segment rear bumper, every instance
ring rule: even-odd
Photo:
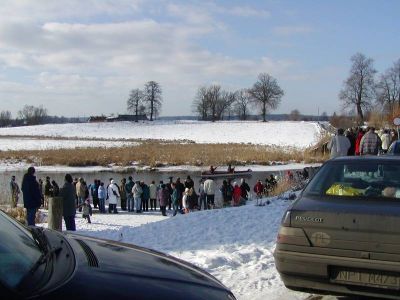
[[[276,267],[286,287],[295,290],[309,292],[316,292],[324,294],[349,295],[360,295],[384,298],[393,299],[400,299],[400,290],[382,288],[333,282],[330,278],[329,271],[331,267],[338,267],[373,270],[398,273],[400,276],[400,262],[377,261],[376,260],[352,258],[305,253],[282,250],[278,244],[274,254]]]

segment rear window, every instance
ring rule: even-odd
[[[311,196],[332,196],[355,197],[376,197],[400,199],[400,163],[395,161],[385,162],[362,161],[358,160],[357,161],[341,162],[330,162],[324,165],[306,188],[303,194]]]

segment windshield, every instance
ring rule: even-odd
[[[400,163],[395,161],[386,162],[376,161],[358,161],[327,162],[321,169],[306,188],[304,194],[310,196],[329,196],[376,197],[400,199]]]
[[[4,213],[0,211],[0,238],[1,242],[0,247],[0,279],[3,283],[11,288],[15,288],[39,258],[42,254],[32,237],[29,231],[17,222],[9,217]]]

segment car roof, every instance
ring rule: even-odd
[[[378,162],[393,161],[400,162],[400,156],[387,155],[377,156],[372,155],[368,155],[366,156],[346,156],[334,158],[329,160],[329,161],[338,162],[352,162],[350,161],[359,162],[365,162],[363,161],[370,162]]]

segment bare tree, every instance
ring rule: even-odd
[[[395,62],[393,66],[387,70],[384,74],[382,74],[378,83],[376,87],[377,97],[377,102],[385,106],[392,112],[396,103],[400,107],[400,59]]]
[[[236,100],[236,93],[234,92],[230,92],[222,90],[220,94],[220,96],[217,102],[216,109],[216,115],[218,120],[222,120],[224,117],[225,113],[229,112],[233,104]]]
[[[144,113],[145,107],[143,104],[144,97],[143,92],[139,89],[133,89],[130,93],[129,98],[127,101],[127,109],[135,114],[136,117],[135,122],[138,122],[138,115]]]
[[[221,86],[217,85],[211,85],[207,90],[208,105],[209,111],[209,115],[210,117],[212,122],[214,122],[218,119],[218,115],[217,115],[219,108],[219,103],[221,100],[222,95],[222,91]]]
[[[208,90],[206,86],[202,86],[198,88],[193,104],[193,111],[199,116],[201,120],[206,120],[208,119],[209,105],[209,97]]]
[[[160,84],[154,81],[150,81],[145,84],[144,93],[144,100],[147,104],[148,109],[150,114],[150,121],[153,121],[153,117],[155,118],[159,113],[161,108],[162,102],[162,92]]]
[[[12,116],[10,111],[1,111],[0,114],[0,127],[5,127],[11,125],[12,121]]]
[[[295,109],[291,111],[289,115],[289,119],[292,121],[298,121],[302,118],[301,117],[300,113],[298,109]]]
[[[240,120],[247,120],[249,111],[250,103],[250,95],[247,89],[242,89],[236,92],[236,100],[234,104],[235,111],[239,117]]]
[[[24,120],[25,121],[27,125],[34,125],[41,124],[43,121],[47,116],[47,109],[46,109],[41,105],[37,107],[33,106],[25,105],[22,110],[18,111],[19,118]]]
[[[375,96],[375,80],[374,78],[376,71],[373,66],[373,59],[367,58],[364,54],[358,53],[351,57],[352,65],[349,76],[344,83],[344,88],[339,92],[339,97],[346,108],[355,106],[358,118],[361,123],[364,119],[363,109],[367,109],[370,107]]]
[[[250,96],[252,101],[255,105],[257,107],[261,108],[261,113],[263,117],[263,122],[267,121],[266,120],[266,115],[268,110],[275,109],[277,108],[281,101],[282,96],[284,95],[284,91],[280,87],[277,82],[277,80],[270,75],[266,73],[262,73],[258,75],[258,80],[249,91]]]

